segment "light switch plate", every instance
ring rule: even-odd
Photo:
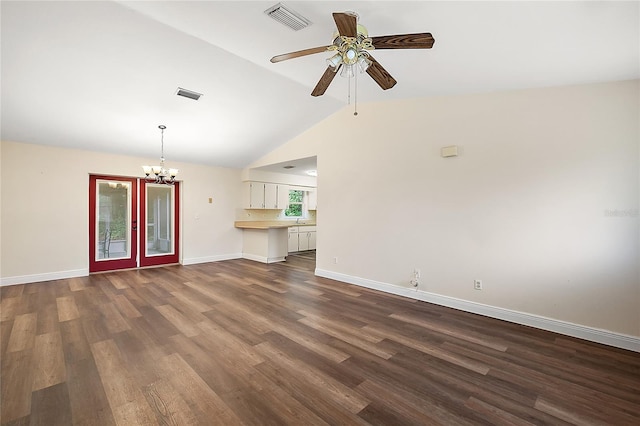
[[[449,157],[453,157],[458,155],[458,147],[454,145],[452,146],[442,147],[441,150],[441,156],[444,158]]]

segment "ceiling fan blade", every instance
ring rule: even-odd
[[[338,31],[341,36],[352,37],[357,37],[357,17],[354,15],[346,13],[333,13],[333,17],[337,27]]]
[[[367,72],[377,83],[383,90],[391,89],[397,82],[370,54],[369,58],[373,63],[367,68]]]
[[[385,36],[371,37],[373,46],[377,49],[427,49],[432,47],[435,41],[431,33],[418,33],[414,34],[392,35]]]
[[[272,57],[270,61],[274,63],[280,62],[286,60],[300,57],[313,54],[325,52],[329,46],[322,46],[320,47],[316,47],[288,53],[283,54]]]
[[[327,67],[327,68],[312,92],[311,95],[315,97],[323,95],[334,78],[342,66],[341,64],[335,72],[332,67]]]

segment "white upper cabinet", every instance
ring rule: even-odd
[[[307,209],[310,210],[317,210],[317,192],[316,190],[312,190],[307,192]]]
[[[243,208],[248,209],[286,209],[288,202],[288,193],[289,189],[288,185],[284,185],[271,183],[255,182],[244,182],[244,187]]]
[[[264,209],[264,183],[254,182],[243,182],[243,207],[247,209]]]
[[[270,209],[286,209],[288,205],[289,199],[289,186],[280,184],[266,183],[265,186],[265,208]]]
[[[288,208],[289,200],[289,189],[290,189],[288,185],[278,184],[277,192],[278,208],[279,209],[286,209]]]
[[[251,187],[251,191],[250,202],[251,208],[265,208],[265,191],[264,184],[256,182],[249,183]]]
[[[278,185],[271,183],[265,183],[264,186],[265,189],[264,194],[265,194],[264,199],[264,209],[278,209]]]

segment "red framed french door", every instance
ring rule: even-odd
[[[89,272],[96,272],[137,267],[138,238],[137,223],[137,179],[133,178],[91,175],[89,189],[89,234],[90,238],[89,251]]]
[[[140,217],[144,222],[140,229],[140,267],[179,263],[179,219],[180,185],[177,181],[172,185],[150,183],[142,180],[140,188]]]
[[[179,220],[180,186],[178,182],[172,185],[150,183],[136,178],[90,175],[89,191],[89,273],[179,263]]]

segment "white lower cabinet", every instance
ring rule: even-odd
[[[285,261],[288,252],[287,241],[287,233],[285,229],[281,228],[271,228],[267,229],[243,229],[243,250],[242,254],[243,258],[249,259],[265,263],[269,263]]]
[[[298,227],[289,227],[288,238],[288,252],[297,252],[298,250]]]
[[[307,234],[309,234],[308,238],[309,242],[308,247],[309,250],[315,250],[316,248],[316,231],[311,231]]]
[[[308,232],[299,232],[298,235],[298,251],[304,251],[309,250],[309,243]]]
[[[316,250],[316,226],[298,226],[296,227],[289,227],[289,240],[288,244],[289,252],[293,252],[311,250]]]

